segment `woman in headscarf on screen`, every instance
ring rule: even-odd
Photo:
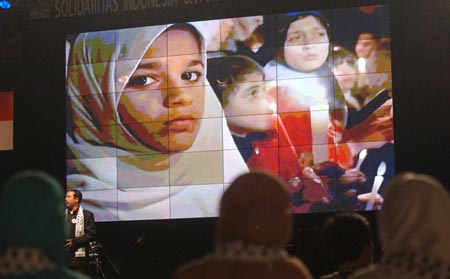
[[[68,74],[68,122],[67,134],[68,156],[68,185],[85,191],[85,207],[93,211],[97,220],[121,220],[154,219],[215,216],[224,184],[230,182],[238,175],[248,170],[233,141],[225,121],[220,103],[206,82],[206,61],[202,36],[191,24],[181,24],[156,26],[79,34],[70,55]]]
[[[67,268],[66,255],[64,248],[66,240],[66,234],[64,216],[64,195],[61,185],[52,177],[44,173],[36,171],[25,171],[13,176],[0,191],[0,278],[20,279],[24,278],[45,279],[79,279],[88,278],[83,275],[75,273]]]
[[[426,175],[410,173],[403,173],[392,179],[384,194],[384,205],[378,216],[379,231],[384,250],[382,261],[376,266],[359,272],[352,279],[407,279],[429,278],[437,279],[450,278],[450,224],[448,215],[450,211],[450,196],[448,191],[436,180]]]

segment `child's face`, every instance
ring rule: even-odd
[[[121,120],[128,130],[142,143],[149,148],[163,153],[182,151],[190,147],[196,138],[204,108],[204,65],[203,58],[199,48],[199,41],[189,31],[181,29],[169,29],[157,38],[149,48],[135,71],[129,79],[119,100],[118,109]]]
[[[267,87],[264,81],[264,77],[262,71],[254,71],[244,75],[242,80],[247,81],[233,84],[229,89],[232,92],[227,92],[227,102],[224,111],[231,130],[240,132],[265,131],[270,130],[273,124],[272,112],[270,108],[270,104],[276,102],[276,89]]]
[[[339,85],[343,91],[345,91],[349,90],[355,86],[357,78],[356,74],[357,72],[356,68],[355,59],[351,58],[340,58],[335,60],[334,71],[334,73]]]
[[[312,16],[307,16],[292,23],[291,24],[287,32],[287,37],[284,46],[284,58],[286,62],[292,69],[303,72],[308,72],[315,71],[323,65],[327,59],[329,52],[329,40],[326,29],[316,17]]]
[[[358,38],[355,48],[355,50],[357,57],[368,58],[375,49],[376,45],[376,43],[372,34],[368,33],[361,33]]]

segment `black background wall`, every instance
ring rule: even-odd
[[[449,66],[449,2],[445,0],[423,0],[419,1],[399,0],[372,1],[366,0],[278,0],[274,1],[248,0],[219,0],[205,5],[192,5],[181,9],[171,8],[88,17],[29,19],[29,11],[11,12],[0,12],[0,91],[11,90],[15,92],[14,101],[14,151],[0,151],[0,180],[4,180],[18,170],[31,168],[43,170],[55,176],[64,184],[65,180],[65,99],[64,62],[65,34],[89,31],[150,25],[162,23],[276,13],[307,9],[330,9],[384,3],[390,3],[394,102],[396,165],[397,172],[411,170],[432,175],[449,187],[450,178],[448,164],[450,139],[449,130],[450,109]],[[189,259],[200,256],[211,250],[213,243],[214,218],[162,221],[98,223],[98,239],[121,271],[121,278],[136,278],[135,274],[143,274],[152,278],[167,278],[175,267]],[[294,238],[287,248],[292,253],[302,257],[316,275],[324,273],[331,268],[325,256],[324,248],[318,240],[320,233],[319,228],[327,214],[307,214],[295,216]],[[374,223],[374,213],[364,213]],[[112,272],[105,262],[106,273]]]

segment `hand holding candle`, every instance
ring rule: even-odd
[[[379,188],[380,188],[384,178],[383,175],[385,174],[386,170],[386,164],[383,160],[378,167],[377,171],[377,175],[374,179],[374,183],[372,189],[371,194],[366,206],[366,210],[372,210],[376,199],[378,194]]]
[[[279,130],[278,128],[280,138],[282,137],[286,140],[294,158],[298,158],[297,153],[294,147],[287,131],[282,120],[277,112],[277,106],[275,102],[273,102],[268,105],[269,109],[273,112],[273,116],[277,122],[278,124]]]

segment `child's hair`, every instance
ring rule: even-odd
[[[361,34],[366,34],[371,36],[371,39],[368,40],[372,40],[376,41],[382,38],[381,37],[379,34],[372,32],[374,31],[364,30],[360,30],[360,32],[358,32],[353,36],[355,45],[357,41],[358,41]]]
[[[277,41],[276,43],[279,47],[283,46],[286,40],[288,30],[291,24],[296,21],[307,17],[312,16],[319,20],[321,24],[326,30],[329,39],[330,37],[330,31],[329,24],[327,20],[324,15],[317,11],[313,11],[295,12],[291,13],[287,13],[279,16],[276,20],[276,35]]]
[[[357,66],[356,65],[356,61],[357,59],[355,54],[349,50],[344,47],[339,45],[335,45],[333,48],[333,53],[332,51],[333,56],[334,66],[339,65],[345,62],[349,64]]]
[[[262,66],[249,57],[242,55],[224,54],[224,56],[217,57],[208,59],[208,72],[207,76],[209,83],[224,107],[226,107],[228,100],[228,95],[233,92],[232,87],[236,86],[237,83],[245,82],[244,75],[257,71],[263,72]]]

